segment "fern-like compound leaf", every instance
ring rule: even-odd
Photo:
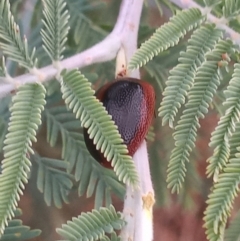
[[[69,15],[67,10],[65,10],[66,4],[67,3],[63,0],[44,0],[42,1],[44,9],[43,13],[44,17],[43,23],[45,28],[41,30],[42,39],[44,44],[43,46],[45,50],[51,59],[56,62],[62,59],[62,54],[65,48],[64,46],[67,40],[67,36],[69,29],[68,23]]]
[[[44,107],[45,101],[45,93],[46,91],[42,84],[27,84],[20,87],[16,95],[13,99],[13,104],[10,110],[11,114],[10,121],[8,129],[8,133],[4,142],[5,145],[4,150],[4,158],[2,162],[2,172],[0,176],[0,237],[3,233],[7,222],[7,220],[12,218],[13,212],[16,208],[18,202],[23,191],[24,187],[28,180],[28,176],[31,165],[29,158],[29,154],[34,152],[31,147],[33,141],[36,141],[36,132],[38,127],[41,123],[41,113]]]
[[[80,120],[83,127],[88,128],[88,132],[90,137],[96,145],[96,148],[101,150],[104,155],[111,163],[120,181],[134,186],[138,185],[138,177],[132,160],[128,153],[126,146],[125,146],[116,126],[99,100],[94,96],[94,92],[91,88],[90,83],[77,69],[64,73],[61,88],[63,94],[63,98],[69,108],[73,110],[73,111]]]
[[[15,23],[14,18],[11,12],[9,0],[1,0],[0,3],[0,47],[7,56],[14,61],[15,61],[20,65],[28,69],[30,69],[34,68],[36,64],[36,60],[34,56],[35,51],[33,50],[30,54],[26,37],[22,38],[20,34],[19,26]]]
[[[39,156],[35,156],[35,159],[38,165],[37,182],[37,186],[40,191],[44,194],[44,200],[49,207],[53,202],[56,207],[61,208],[63,202],[68,203],[68,195],[71,190],[73,185],[72,180],[72,176],[66,172],[67,167],[67,163],[63,161],[55,159],[48,158],[44,158]]]
[[[240,174],[240,154],[237,154],[237,158],[233,158],[228,162],[220,175],[219,173],[218,182],[214,184],[212,193],[209,196],[207,202],[208,206],[206,210],[204,219],[205,223],[204,226],[206,229],[206,233],[209,241],[219,241],[223,240],[224,232],[226,225],[227,219],[230,215],[230,212],[232,208],[234,199],[236,197],[239,190]]]
[[[49,144],[53,147],[57,144],[57,140],[59,136],[60,135],[62,139],[63,148],[62,149],[62,158],[63,158],[68,162],[73,159],[74,160],[76,159],[75,148],[76,147],[80,144],[76,142],[81,138],[81,135],[80,130],[81,126],[80,121],[76,119],[74,114],[71,111],[67,110],[66,106],[58,106],[50,108],[46,108],[44,112],[44,116],[46,120],[47,128],[47,140]],[[68,169],[70,173],[74,167],[70,166],[69,165]]]
[[[151,64],[145,65],[144,68],[152,78],[154,78],[156,82],[158,85],[160,91],[163,92],[166,80],[168,75],[168,71],[163,67],[158,64],[159,63],[151,62]]]
[[[186,97],[188,92],[193,85],[194,79],[197,69],[205,60],[205,55],[209,50],[213,48],[215,44],[219,39],[222,35],[222,31],[216,28],[212,25],[206,25],[196,30],[192,35],[188,42],[187,48],[185,52],[181,52],[179,59],[179,64],[170,71],[170,75],[166,83],[167,86],[163,94],[164,96],[163,100],[159,109],[159,116],[162,116],[162,121],[163,125],[168,122],[170,127],[173,127],[173,123],[179,109],[185,102]]]
[[[240,134],[239,136],[240,130],[240,122],[238,122],[237,124],[236,122],[235,130],[232,136],[230,137],[229,142],[230,150],[230,154],[229,159],[235,158],[238,151],[237,150],[237,149],[240,145]]]
[[[240,85],[239,81],[240,71],[240,64],[234,64],[234,72],[230,81],[227,89],[225,92],[226,101],[223,104],[226,108],[225,114],[221,117],[215,130],[212,134],[210,145],[211,146],[215,147],[213,156],[208,159],[209,164],[207,170],[208,176],[213,176],[216,183],[217,181],[218,175],[229,160],[230,152],[230,146],[229,144],[230,138],[235,130],[236,123],[240,121],[240,98],[239,100],[240,92]]]
[[[111,233],[115,230],[120,230],[126,223],[121,219],[121,215],[118,211],[117,213],[112,205],[108,208],[100,208],[100,210],[93,210],[92,212],[84,213],[68,222],[61,227],[63,228],[58,228],[57,231],[64,239],[64,241],[77,241],[79,240],[92,241],[101,239],[105,237],[105,233]]]
[[[2,60],[2,62],[0,68],[0,77],[5,77],[9,74],[8,73],[6,65],[5,57],[3,55]],[[1,83],[1,79],[0,81]]]
[[[239,231],[240,223],[240,211],[238,211],[234,218],[230,223],[229,227],[226,229],[225,234],[224,241],[239,241],[240,239],[240,229]]]
[[[223,1],[222,0],[223,4],[222,11],[224,18],[228,19],[229,20],[230,20],[236,17],[240,14],[240,2],[237,0],[228,0],[226,1],[227,0]]]
[[[185,177],[186,171],[186,162],[189,161],[189,157],[190,153],[194,147],[197,135],[197,130],[200,126],[199,122],[199,118],[204,118],[204,117],[208,111],[209,106],[218,87],[220,83],[220,80],[218,64],[222,57],[222,53],[227,53],[230,49],[232,45],[231,41],[225,41],[221,40],[215,45],[214,49],[207,53],[207,60],[199,67],[195,77],[194,85],[189,92],[188,96],[189,100],[183,113],[176,127],[174,134],[175,143],[175,147],[172,151],[168,168],[168,178],[167,176],[168,187],[172,189],[173,192],[179,192]]]
[[[191,9],[180,11],[174,16],[170,20],[169,22],[163,25],[159,28],[156,31],[150,38],[150,39],[145,42],[141,46],[133,56],[127,68],[131,69],[138,68],[144,65],[156,56],[161,52],[177,44],[181,38],[185,36],[185,34],[193,29],[202,23],[205,19],[202,15],[199,9],[191,8]]]
[[[25,241],[36,237],[40,235],[41,231],[36,229],[37,230],[32,230],[27,226],[23,225],[21,220],[17,219],[13,219],[8,222],[8,227],[6,227],[6,228],[3,235],[0,239],[0,241]],[[18,209],[14,212],[14,215],[15,217],[21,215],[21,211],[22,210]]]
[[[79,12],[80,7],[85,8],[82,6],[75,6],[81,4],[78,0],[78,3],[76,4],[69,3],[73,0],[67,2],[69,7],[69,10],[71,14],[71,17],[69,21],[71,26],[74,24],[74,28],[70,30],[73,35],[73,38],[77,47],[78,51],[82,51],[87,48],[96,44],[96,39],[102,39],[107,36],[107,31],[105,31],[97,25],[87,16],[81,12]],[[85,6],[90,4],[86,1]],[[90,9],[93,6],[89,6]]]
[[[2,149],[4,140],[7,130],[7,123],[0,115],[0,152],[2,152]]]
[[[99,240],[102,241],[121,241],[121,238],[118,236],[117,235],[114,231],[112,234],[111,232],[111,236],[109,239],[109,237],[105,235]]]
[[[122,199],[125,191],[123,185],[117,181],[117,177],[114,172],[103,167],[91,156],[86,148],[82,133],[80,133],[80,129],[81,125],[79,120],[76,119],[73,113],[66,109],[66,106],[58,106],[49,109],[45,109],[44,114],[47,126],[47,139],[51,146],[55,146],[57,140],[60,134],[62,142],[62,158],[66,161],[68,173],[74,173],[75,180],[80,183],[79,184],[78,192],[80,196],[84,194],[88,197],[93,196],[95,189],[95,209],[103,206],[104,198],[107,207],[111,202],[111,194],[108,190],[113,192]]]

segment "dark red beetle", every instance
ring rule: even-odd
[[[118,127],[119,132],[122,138],[128,149],[129,155],[133,156],[136,151],[145,137],[151,124],[154,115],[155,105],[155,93],[154,89],[148,82],[141,80],[133,78],[121,78],[108,83],[103,86],[96,92],[96,96],[103,104],[108,112],[112,117]],[[89,136],[86,129],[84,129],[84,137],[86,145],[89,151],[93,157],[105,167],[111,167],[110,162],[108,162],[100,151],[95,149],[96,148]]]

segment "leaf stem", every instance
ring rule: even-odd
[[[113,60],[116,56],[119,50],[122,46],[125,50],[127,63],[132,55],[136,51],[137,45],[137,36],[143,2],[143,0],[122,0],[122,2],[118,18],[115,26],[112,32],[102,41],[82,52],[70,57],[65,59],[60,62],[62,68],[70,69],[81,68],[95,63],[99,63],[108,61]],[[54,78],[57,74],[57,69],[53,65],[49,65],[38,70],[38,74],[29,73],[15,77],[13,81],[19,84],[32,83],[39,81],[43,82],[48,81]],[[12,83],[0,83],[0,98],[14,90],[17,86]],[[139,71],[134,71],[128,74],[133,77],[139,77]]]

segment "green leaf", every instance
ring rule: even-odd
[[[240,212],[238,211],[234,218],[230,223],[229,227],[226,229],[224,241],[239,241],[240,237],[240,232],[239,228],[240,224]]]
[[[73,185],[72,180],[72,176],[66,172],[67,167],[67,163],[63,161],[55,159],[47,158],[40,157],[35,155],[35,158],[34,158],[38,165],[37,182],[37,186],[40,191],[44,194],[44,199],[47,205],[51,206],[53,202],[56,207],[61,208],[63,202],[68,203],[68,195],[71,190]]]
[[[207,168],[207,172],[208,176],[214,176],[214,180],[217,181],[218,175],[229,160],[230,154],[230,146],[229,142],[232,135],[235,130],[236,123],[240,121],[240,98],[239,100],[240,92],[240,86],[239,81],[240,77],[240,64],[234,64],[234,72],[225,93],[226,100],[223,104],[226,108],[225,113],[221,118],[215,130],[212,134],[210,145],[211,146],[215,147],[213,156],[208,159],[209,164]]]
[[[15,61],[20,65],[28,69],[33,69],[36,65],[36,61],[37,61],[34,56],[35,52],[35,50],[33,50],[30,54],[28,47],[28,45],[26,37],[22,38],[20,34],[19,26],[15,23],[14,18],[11,12],[9,0],[1,0],[0,5],[0,47],[7,56],[14,61]]]
[[[240,2],[237,0],[225,0],[221,2],[223,2],[223,5],[222,9],[223,17],[228,20],[235,19],[238,15],[239,17],[240,11]]]
[[[5,138],[5,136],[7,132],[7,123],[0,115],[0,152],[2,152],[3,143]]]
[[[157,63],[153,62],[150,63],[152,64],[148,64],[144,66],[144,67],[150,76],[155,79],[155,80],[158,85],[160,91],[163,92],[165,84],[168,74],[168,72],[165,67],[162,66]]]
[[[205,55],[210,48],[211,50],[222,35],[222,31],[216,28],[212,25],[205,25],[207,26],[202,26],[194,32],[188,42],[187,48],[185,52],[181,52],[179,59],[179,64],[170,71],[170,75],[166,83],[167,86],[163,94],[164,96],[163,100],[159,109],[159,116],[162,116],[162,121],[163,125],[168,122],[170,127],[173,127],[173,123],[178,112],[178,111],[184,103],[185,105],[186,97],[194,82],[194,80],[197,70],[205,60]]]
[[[185,35],[188,32],[195,28],[203,22],[205,18],[202,15],[199,9],[193,8],[189,8],[191,9],[179,11],[176,15],[171,18],[168,23],[166,23],[156,30],[156,32],[144,43],[141,46],[133,56],[130,61],[128,68],[133,69],[138,68],[144,65],[156,56],[161,52],[177,44]]]
[[[23,241],[31,239],[36,237],[40,235],[41,231],[36,229],[34,230],[30,230],[30,228],[28,226],[22,225],[22,221],[18,219],[13,219],[8,222],[8,225],[5,230],[3,235],[0,239],[0,241]],[[22,213],[20,209],[16,209],[14,213],[15,218],[16,217],[21,215]]]
[[[239,147],[240,145],[240,123],[239,121],[236,125],[235,130],[233,134],[230,138],[229,142],[230,150],[230,154],[229,159],[235,158],[238,151],[237,152],[237,147]]]
[[[43,47],[51,59],[56,62],[62,59],[63,56],[61,56],[65,48],[65,44],[67,40],[67,35],[70,28],[69,29],[68,23],[69,17],[70,17],[67,10],[65,10],[66,2],[63,0],[44,0],[42,1],[44,9],[43,13],[44,17],[43,23],[45,28],[41,30],[42,39],[44,44]]]
[[[112,232],[110,239],[108,236],[104,235],[100,240],[101,241],[121,241],[121,238],[118,236],[117,235],[114,231],[113,234]]]
[[[103,167],[92,157],[86,148],[83,136],[80,132],[80,121],[76,119],[74,114],[66,109],[66,106],[59,106],[48,109],[45,109],[44,113],[47,125],[47,139],[51,146],[56,146],[56,141],[60,134],[62,141],[62,158],[68,163],[67,167],[68,173],[72,173],[74,171],[75,180],[79,182],[79,186],[78,190],[80,195],[86,194],[87,197],[91,197],[96,189],[95,200],[95,208],[99,208],[103,204],[104,198],[104,193],[106,193],[106,190],[111,190],[121,198],[124,196],[125,190],[122,184],[118,182],[117,178],[114,172]],[[88,175],[82,175],[84,169],[89,170]],[[111,198],[110,193],[108,193],[107,199]]]
[[[2,172],[0,176],[0,236],[3,234],[7,220],[12,218],[13,212],[16,208],[18,202],[23,191],[24,187],[28,180],[28,176],[31,165],[29,158],[30,153],[34,153],[31,147],[33,141],[36,141],[36,134],[38,127],[41,123],[41,113],[44,108],[45,100],[45,93],[46,91],[42,84],[27,84],[20,87],[16,95],[13,99],[13,104],[10,110],[11,114],[10,121],[8,129],[8,133],[5,140],[4,154],[4,158],[2,162]]]
[[[112,205],[108,208],[100,208],[100,211],[94,210],[91,212],[83,213],[79,216],[77,218],[73,218],[72,221],[69,221],[60,228],[57,229],[57,233],[58,233],[63,237],[65,241],[74,241],[81,240],[90,241],[101,239],[105,237],[104,233],[112,233],[114,229],[119,230],[125,225],[125,222],[121,219],[121,215],[118,211],[117,213]]]
[[[197,131],[200,126],[199,122],[199,118],[204,118],[208,111],[209,106],[212,101],[214,94],[215,94],[220,83],[220,79],[218,66],[218,62],[221,61],[222,54],[230,51],[232,45],[232,41],[226,41],[220,40],[215,46],[213,50],[209,51],[206,55],[207,60],[199,67],[195,77],[194,85],[189,92],[188,97],[189,100],[183,113],[176,127],[173,135],[175,140],[175,147],[171,154],[169,165],[167,170],[168,174],[167,183],[168,181],[168,187],[172,189],[172,192],[179,192],[182,185],[184,181],[186,173],[186,164],[189,160],[190,153],[194,147],[197,135]]]
[[[206,210],[204,219],[205,223],[204,226],[206,230],[207,237],[209,241],[219,241],[223,240],[224,232],[227,223],[227,219],[230,215],[230,212],[233,206],[233,202],[239,191],[240,173],[240,154],[237,154],[237,158],[234,158],[229,161],[221,174],[219,173],[218,182],[214,184],[212,193],[209,196],[207,202],[208,205]]]
[[[94,143],[101,143],[101,145],[97,145],[108,161],[111,161],[113,167],[120,181],[136,187],[138,184],[138,177],[131,157],[127,154],[128,152],[118,131],[116,126],[107,113],[101,102],[98,101],[94,95],[94,91],[91,89],[90,84],[84,76],[80,74],[80,72],[76,70],[72,70],[63,74],[63,79],[61,85],[61,89],[63,94],[63,98],[69,108],[73,110],[73,111],[80,120],[83,127],[88,129],[89,136],[93,139]]]

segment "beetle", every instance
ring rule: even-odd
[[[116,79],[102,86],[96,93],[96,97],[102,102],[108,113],[110,115],[117,126],[124,143],[127,147],[129,156],[133,156],[140,145],[145,138],[151,124],[154,115],[155,107],[155,100],[156,98],[153,86],[147,82],[143,80],[128,77],[126,78]],[[99,149],[97,151],[92,139],[90,139],[86,128],[84,128],[84,139],[88,150],[93,157],[104,166],[110,168],[111,164],[106,159]]]

